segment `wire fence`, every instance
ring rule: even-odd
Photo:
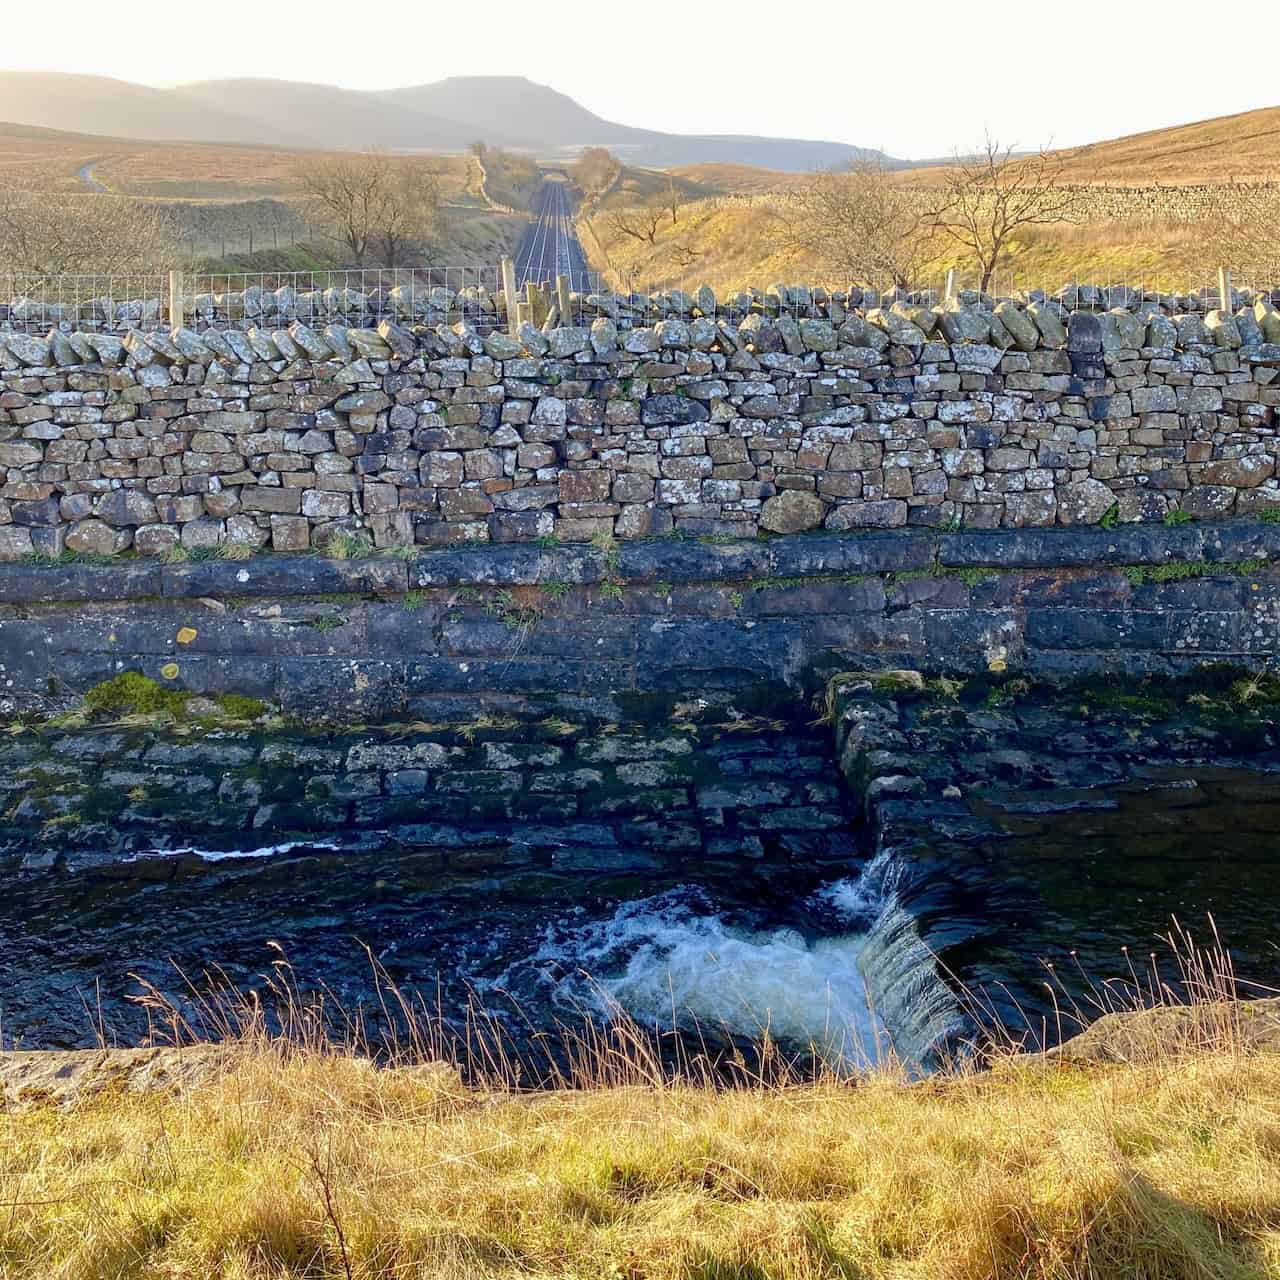
[[[866,311],[900,302],[931,307],[948,301],[993,307],[1001,301],[1054,303],[1066,310],[1154,309],[1205,312],[1225,305],[1234,312],[1261,299],[1280,305],[1280,289],[1271,278],[1231,275],[1226,296],[1217,271],[1193,277],[1118,279],[1105,274],[1036,288],[1014,272],[999,272],[985,283],[972,271],[955,271],[908,288],[773,283],[766,286],[717,292],[684,280],[656,281],[587,270],[547,280],[527,269],[509,302],[501,264],[490,267],[428,267],[244,273],[179,272],[117,275],[28,275],[0,272],[0,331],[44,335],[51,330],[114,333],[160,330],[181,324],[198,330],[211,327],[280,328],[295,323],[371,328],[386,320],[409,327],[467,326],[482,335],[526,321],[540,328],[588,325],[604,315],[625,331],[673,316],[739,323],[751,312],[805,318],[831,314],[831,303]]]

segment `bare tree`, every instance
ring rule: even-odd
[[[981,273],[980,289],[987,290],[1012,236],[1019,230],[1030,226],[1079,221],[1081,210],[1080,192],[1063,183],[1064,161],[1059,155],[1042,150],[1028,156],[1015,156],[1013,146],[1006,147],[989,137],[972,158],[956,156],[955,163],[944,172],[943,193],[928,217],[933,226],[972,252]]]
[[[179,251],[179,231],[169,211],[157,205],[108,195],[55,196],[32,185],[19,182],[0,183],[0,264],[18,272],[40,275],[65,274],[123,274],[155,271],[177,262]]]
[[[908,288],[917,282],[934,235],[917,192],[895,183],[890,172],[880,160],[856,161],[845,170],[819,173],[795,194],[796,216],[788,221],[779,237],[786,246],[819,262],[827,270],[851,283],[881,286],[888,280],[897,288]]]
[[[438,239],[441,227],[441,196],[437,182],[426,166],[419,162],[405,161],[395,166],[376,230],[376,237],[383,264],[393,268],[401,265],[414,250],[422,251],[430,248]]]
[[[365,155],[306,158],[297,168],[300,186],[326,228],[327,235],[347,249],[355,266],[363,267],[371,254],[379,254],[387,265],[396,266],[410,245],[430,240],[439,229],[440,191],[427,167],[419,161],[395,158],[377,152]]]
[[[619,234],[650,244],[656,244],[659,230],[668,217],[675,226],[678,208],[678,199],[674,197],[669,201],[665,196],[658,196],[639,206],[613,210],[607,214],[606,225]]]
[[[673,175],[669,180],[666,204],[670,211],[672,226],[678,225],[678,216],[681,203],[680,194],[677,189]]]

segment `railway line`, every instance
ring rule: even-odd
[[[576,233],[567,184],[550,180],[543,183],[533,201],[534,220],[526,231],[515,258],[516,284],[521,289],[528,283],[551,283],[560,275],[568,277],[572,291],[588,291],[591,287],[591,277],[585,253]]]

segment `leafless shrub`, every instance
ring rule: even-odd
[[[639,205],[610,211],[605,222],[616,233],[651,245],[656,244],[659,232],[668,219],[673,227],[678,225],[681,205],[681,195],[672,178],[665,192],[656,193]]]
[[[833,274],[854,283],[876,285],[888,282],[905,289],[917,281],[934,233],[923,215],[918,193],[896,183],[881,161],[869,160],[854,163],[848,169],[821,173],[796,191],[793,199],[794,217],[780,235],[787,248],[817,262]]]
[[[578,188],[589,195],[599,193],[605,190],[613,179],[619,168],[619,163],[605,147],[585,147],[582,151],[578,160],[570,167],[570,177]]]
[[[154,271],[171,266],[178,259],[178,235],[175,221],[166,209],[150,203],[106,195],[55,196],[23,182],[0,182],[0,268],[29,275],[82,274],[118,275]]]

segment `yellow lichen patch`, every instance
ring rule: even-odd
[[[198,632],[195,628],[188,626],[184,626],[178,630],[176,637],[177,643],[184,645],[188,645],[197,638]]]
[[[169,662],[162,665],[160,669],[160,673],[166,680],[173,680],[177,678],[179,674],[179,667],[177,663],[173,662]]]

